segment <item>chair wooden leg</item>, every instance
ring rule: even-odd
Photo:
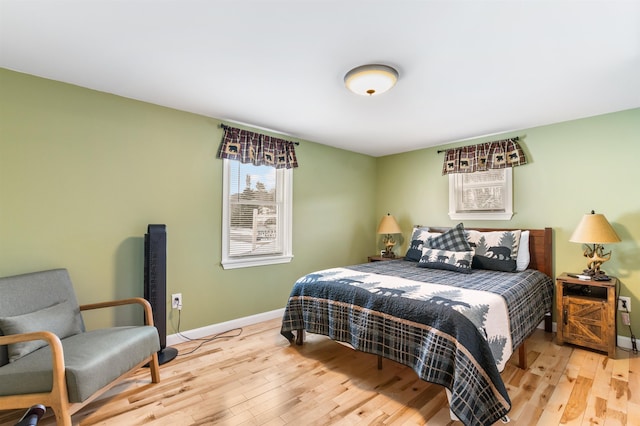
[[[71,415],[69,411],[69,407],[63,403],[55,407],[55,405],[51,407],[54,412],[57,426],[72,426]]]
[[[154,353],[151,360],[149,364],[152,383],[159,383],[160,381],[160,373],[159,366],[158,357],[157,353]]]

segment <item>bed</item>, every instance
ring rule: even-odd
[[[514,351],[518,349],[521,368],[526,361],[525,340],[544,320],[546,331],[551,331],[550,313],[553,299],[552,264],[552,228],[522,230],[477,228],[467,230],[460,224],[452,228],[414,227],[410,247],[405,256],[396,260],[368,263],[313,272],[302,277],[294,284],[283,315],[281,334],[292,342],[303,344],[304,332],[324,335],[364,352],[378,355],[379,363],[383,356],[412,368],[421,379],[446,387],[452,415],[467,425],[488,425],[506,417],[512,405],[500,374]]]

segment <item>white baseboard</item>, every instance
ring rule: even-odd
[[[277,318],[282,318],[284,312],[284,308],[279,309],[236,319],[199,328],[180,332],[180,335],[176,334],[167,336],[166,343],[169,346],[179,343],[189,341],[179,335],[185,336],[191,339],[196,339],[224,332],[232,329],[239,328]]]
[[[631,350],[632,349],[632,345],[631,338],[629,337],[617,335],[617,346],[627,349]]]

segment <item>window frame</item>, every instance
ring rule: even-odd
[[[231,269],[289,263],[293,257],[292,248],[292,231],[293,181],[293,169],[276,169],[276,193],[278,198],[282,197],[282,201],[276,201],[280,204],[279,215],[280,231],[282,235],[282,254],[263,254],[240,256],[230,256],[230,213],[231,209],[230,196],[230,187],[232,182],[230,161],[238,161],[236,160],[223,159],[223,175],[222,228],[222,255],[221,264],[224,269]]]

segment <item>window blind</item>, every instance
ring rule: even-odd
[[[252,164],[244,164],[237,161],[230,161],[229,214],[228,218],[229,240],[229,257],[236,257],[275,254],[282,254],[283,250],[282,241],[282,203],[283,199],[281,185],[278,185],[278,169],[266,166],[256,166]]]

